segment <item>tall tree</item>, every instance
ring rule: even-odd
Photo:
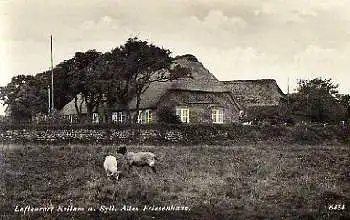
[[[311,80],[299,80],[298,85],[297,93],[289,97],[289,112],[293,114],[294,113],[298,112],[308,117],[311,121],[318,122],[333,122],[338,121],[342,119],[344,115],[344,110],[339,101],[338,97],[338,85],[334,84],[331,79],[316,78]]]
[[[120,50],[116,48],[110,52],[107,52],[102,55],[92,63],[89,66],[89,71],[88,77],[92,77],[88,87],[86,87],[93,95],[89,96],[96,98],[94,108],[102,104],[104,105],[104,109],[107,110],[107,115],[110,115],[110,111],[115,107],[116,103],[122,108],[127,109],[127,105],[130,100],[130,92],[125,79],[122,73],[123,66],[118,63],[118,53],[115,52]],[[109,121],[112,118],[108,118]]]
[[[99,81],[100,77],[99,73],[95,71],[95,67],[98,59],[103,55],[95,50],[89,50],[85,52],[76,52],[74,57],[70,60],[63,64],[66,74],[67,87],[74,99],[76,111],[80,120],[82,103],[78,103],[78,95],[81,94],[83,100],[86,104],[87,109],[89,118],[91,121],[92,112],[94,108],[99,105],[102,96],[102,92],[100,88],[104,85]]]
[[[0,99],[3,103],[8,105],[11,111],[11,115],[14,120],[22,121],[23,120],[30,120],[33,115],[40,112],[47,112],[47,88],[43,84],[45,83],[39,78],[35,77],[31,75],[19,75],[12,78],[11,82],[1,89]]]
[[[153,82],[164,82],[190,76],[190,71],[179,66],[172,69],[171,67],[173,59],[170,55],[171,54],[170,50],[158,47],[145,41],[140,40],[136,38],[129,38],[126,43],[119,48],[112,51],[116,59],[115,64],[118,74],[119,89],[122,89],[125,101],[129,101],[132,96],[136,96],[136,113],[132,119],[136,122],[142,95],[149,87]],[[122,101],[121,97],[118,98]]]
[[[55,105],[54,105],[57,109],[61,109],[69,102],[79,94],[79,87],[75,87],[77,82],[74,76],[76,71],[75,67],[74,56],[73,58],[66,60],[65,60],[57,65],[53,70],[54,74],[54,99]],[[50,75],[52,73],[49,73],[49,77]],[[49,83],[50,85],[50,80]]]
[[[81,112],[82,102],[78,103],[78,94],[81,94],[87,108],[88,115],[91,120],[92,111],[97,108],[102,104],[107,105],[107,110],[111,110],[116,103],[122,108],[129,110],[128,105],[133,98],[136,98],[136,113],[138,112],[141,100],[141,96],[149,87],[153,82],[163,82],[189,76],[190,72],[188,69],[177,66],[171,68],[173,59],[169,50],[152,45],[146,41],[142,41],[136,38],[129,38],[125,44],[110,51],[103,54],[95,50],[91,50],[84,52],[77,52],[73,58],[63,61],[54,68],[54,86],[55,106],[59,109],[74,98],[76,111],[80,117]],[[7,104],[12,105],[14,110],[18,111],[23,115],[31,116],[37,112],[47,113],[48,108],[47,104],[48,102],[47,87],[50,83],[51,72],[47,71],[38,74],[34,77],[21,75],[13,78],[12,82],[0,90],[1,99]]]
[[[339,95],[338,97],[342,106],[344,107],[344,111],[345,113],[344,117],[344,121],[349,121],[350,119],[350,95],[348,94],[344,94],[346,95]]]

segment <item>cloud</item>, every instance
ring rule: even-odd
[[[276,79],[283,91],[287,92],[288,80],[289,77],[291,89],[296,86],[297,79],[310,79],[318,77],[328,78],[332,78],[335,83],[339,83],[339,88],[342,93],[350,93],[349,84],[350,86],[350,79],[347,72],[350,68],[350,64],[347,58],[347,52],[350,45],[344,45],[344,50],[340,51],[332,48],[325,48],[315,45],[308,45],[302,50],[296,53],[290,58],[283,57],[273,53],[267,53],[251,47],[238,47],[225,50],[220,50],[216,48],[209,48],[198,51],[196,55],[200,61],[204,63],[207,68],[221,80],[244,79],[250,79],[271,78]]]
[[[350,65],[347,58],[346,52],[343,50],[338,50],[331,48],[325,48],[315,45],[309,45],[305,50],[295,55],[293,61],[294,61],[295,69],[299,69],[299,73],[300,77],[315,77],[319,76],[339,79],[343,78],[345,79],[347,74],[345,70],[350,69]],[[346,82],[350,82],[347,79]]]
[[[262,77],[266,78],[266,75],[260,75],[263,74],[269,74],[276,73],[277,67],[276,63],[280,61],[278,57],[272,54],[267,54],[256,49],[251,47],[240,47],[232,48],[227,50],[223,50],[216,48],[212,47],[205,50],[201,50],[197,55],[200,60],[219,78],[223,80],[238,79],[242,78],[253,79],[257,78]]]
[[[309,45],[305,50],[300,53],[295,55],[294,58],[295,63],[301,64],[302,65],[307,63],[311,64],[309,63],[317,64],[317,66],[322,65],[329,61],[333,61],[336,56],[337,51],[334,49],[328,48],[324,48],[314,45]]]
[[[248,24],[240,17],[229,17],[224,15],[222,11],[216,10],[210,10],[208,14],[204,19],[204,20],[198,23],[201,23],[199,24],[204,26],[204,28],[214,29],[229,30],[233,29],[234,30],[239,28],[243,28]]]
[[[10,59],[8,57],[6,44],[5,43],[0,41],[0,69],[1,73],[0,82],[0,86],[3,85],[7,84],[11,79],[11,75],[7,73],[9,73],[10,72],[8,63],[10,63]]]
[[[80,26],[80,28],[84,31],[108,31],[108,29],[112,29],[113,30],[118,28],[118,22],[117,20],[112,18],[109,16],[102,16],[97,22],[93,20],[88,20],[83,22]]]

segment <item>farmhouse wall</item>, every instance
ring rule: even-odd
[[[189,108],[190,123],[212,123],[211,115],[212,113],[212,109],[216,107],[223,108],[224,110],[224,123],[230,123],[237,122],[239,117],[239,110],[235,106],[229,93],[220,92],[214,93],[210,92],[194,91],[176,90],[172,90],[163,96],[158,104],[156,111],[160,111],[161,109],[166,108],[172,109],[175,114],[175,108],[178,106],[185,106]]]

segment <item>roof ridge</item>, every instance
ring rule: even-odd
[[[264,79],[258,79],[242,80],[229,80],[219,81],[224,83],[226,84],[228,83],[243,82],[278,82],[274,79],[270,78],[266,78]]]

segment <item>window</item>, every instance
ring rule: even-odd
[[[137,122],[141,124],[147,124],[152,123],[152,114],[151,110],[147,109],[145,110],[140,110],[138,115],[138,119]]]
[[[95,111],[92,115],[92,123],[97,123],[95,124],[99,123],[99,114],[96,112]]]
[[[74,117],[74,115],[70,115],[69,114],[68,119],[70,122],[71,123],[73,123]]]
[[[115,123],[125,123],[127,119],[127,115],[126,112],[113,112],[112,115],[112,122]]]
[[[215,123],[219,124],[223,124],[223,109],[221,108],[213,108],[212,111],[212,122]]]
[[[66,114],[65,119],[71,123],[77,123],[78,122],[78,118],[77,115],[73,114],[69,114],[71,115],[67,115]]]
[[[181,122],[185,123],[189,123],[189,109],[186,107],[177,107],[176,110],[176,115],[180,117]]]

